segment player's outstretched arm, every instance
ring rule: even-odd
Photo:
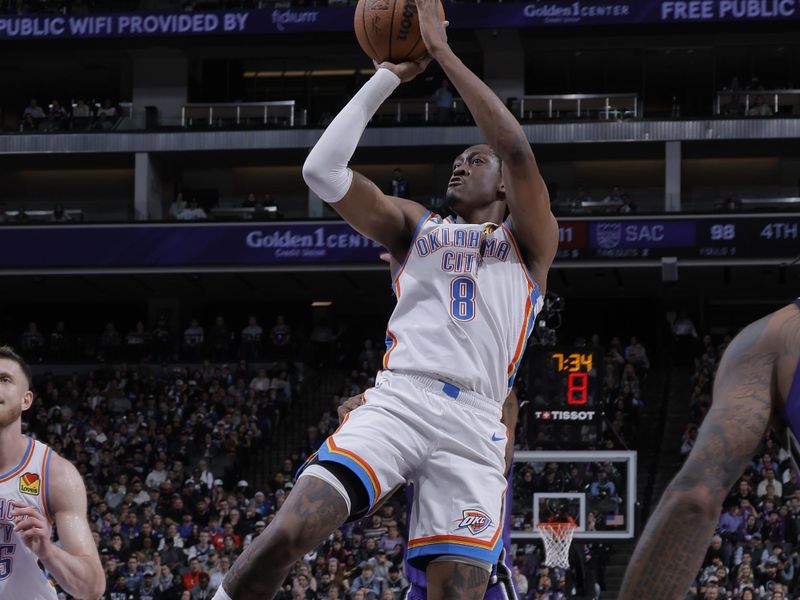
[[[376,74],[363,86],[330,124],[310,153],[303,167],[303,176],[310,189],[331,206],[352,226],[362,234],[386,247],[398,262],[402,262],[417,224],[426,212],[422,206],[415,202],[387,196],[370,180],[348,168],[348,164],[369,121],[380,106],[401,82],[409,81],[425,70],[431,59],[424,59],[417,62],[407,62],[396,65],[389,63],[376,64]]]
[[[772,393],[777,355],[769,345],[770,331],[769,317],[749,326],[736,337],[724,354],[715,381],[712,406],[699,432],[698,439],[684,466],[666,490],[642,535],[627,570],[620,595],[621,600],[648,598],[682,599],[700,566],[712,535],[717,525],[722,503],[730,489],[758,449],[768,428],[772,412]]]
[[[87,520],[86,488],[80,475],[73,465],[55,453],[51,459],[49,489],[41,491],[49,497],[49,507],[58,529],[60,548],[51,541],[51,529],[46,517],[32,507],[14,507],[14,518],[25,517],[17,521],[16,527],[25,544],[34,552],[50,574],[69,595],[86,600],[96,600],[102,596],[105,590],[105,578],[94,541]]]
[[[440,20],[437,7],[438,0],[416,0],[422,36],[431,57],[438,62],[465,102],[487,142],[498,154],[503,161],[503,171],[507,202],[511,213],[514,230],[524,253],[528,266],[542,284],[555,255],[558,243],[558,225],[550,209],[549,195],[527,138],[519,123],[493,91],[463,64],[448,45],[445,26]]]

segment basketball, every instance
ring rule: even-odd
[[[386,61],[396,63],[417,60],[426,55],[426,49],[420,33],[417,10],[414,0],[359,0],[356,8],[354,20],[355,33],[360,46],[367,55],[379,63]],[[444,11],[441,2],[437,2],[441,19],[445,18]]]

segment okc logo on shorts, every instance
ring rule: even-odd
[[[486,530],[492,523],[491,518],[484,512],[478,509],[466,509],[462,511],[462,517],[456,526],[456,530],[468,529],[471,534],[477,535]]]

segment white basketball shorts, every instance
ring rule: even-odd
[[[350,468],[364,484],[372,507],[401,483],[414,483],[414,502],[409,530],[408,557],[412,564],[423,568],[429,560],[441,555],[464,556],[494,564],[502,547],[502,528],[506,482],[504,458],[508,432],[500,420],[502,403],[423,375],[382,371],[376,379],[376,386],[364,392],[366,403],[349,413],[336,432],[323,443],[318,454],[319,461],[332,461]]]

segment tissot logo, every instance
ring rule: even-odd
[[[535,411],[535,418],[544,421],[590,421],[594,419],[596,411]]]

